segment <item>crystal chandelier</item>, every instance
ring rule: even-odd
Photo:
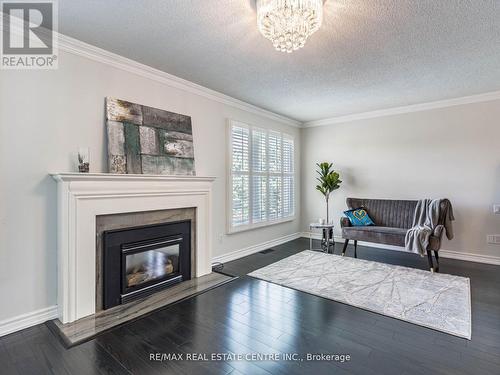
[[[279,51],[290,53],[304,46],[309,36],[319,29],[322,23],[323,11],[323,0],[257,0],[257,20],[259,29],[262,34],[273,43],[273,46]]]

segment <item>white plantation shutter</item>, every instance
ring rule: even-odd
[[[267,186],[268,176],[253,176],[252,191],[252,222],[255,223],[263,222],[267,220]]]
[[[269,179],[269,220],[276,220],[282,217],[282,176],[270,176]]]
[[[270,222],[278,222],[294,216],[295,209],[294,188],[295,184],[294,171],[294,141],[291,136],[277,132],[248,126],[238,122],[231,122],[230,129],[230,190],[231,194],[230,205],[231,210],[230,219],[230,227],[236,230],[250,228],[255,225],[260,226]]]
[[[281,134],[273,131],[269,131],[268,141],[269,163],[269,171],[272,173],[280,173],[282,169],[282,153],[281,149],[282,143],[282,139]]]
[[[252,176],[252,211],[251,215],[253,223],[265,222],[267,219],[267,168],[267,131],[262,129],[254,128],[252,130],[252,140],[251,161],[253,178]]]
[[[256,173],[263,172],[267,171],[267,133],[265,130],[254,128],[252,131],[252,151],[251,155],[252,171]]]
[[[232,145],[232,170],[236,172],[249,172],[249,130],[250,129],[238,126],[234,126],[232,129],[231,141]]]
[[[293,176],[284,176],[283,179],[283,217],[294,216],[294,180]]]
[[[232,153],[231,157],[232,165],[232,216],[232,225],[237,226],[245,225],[250,223],[250,201],[249,190],[250,186],[249,182],[249,145],[250,147],[249,136],[250,132],[248,128],[237,126],[233,126],[231,130],[231,145]]]
[[[294,145],[293,138],[285,135],[283,137],[283,214],[285,217],[294,215],[294,200],[295,202],[294,193]]]
[[[232,221],[235,226],[237,226],[245,224],[249,224],[250,220],[249,209],[249,176],[243,175],[233,175],[232,180],[233,190],[232,207],[233,205]]]
[[[294,145],[293,138],[290,137],[284,134],[283,139],[283,169],[284,173],[292,173],[293,175],[294,169]]]

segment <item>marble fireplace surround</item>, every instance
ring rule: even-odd
[[[212,184],[215,177],[138,175],[58,173],[51,176],[58,182],[58,316],[61,323],[66,324],[96,313],[99,307],[96,303],[97,264],[96,253],[97,217],[103,215],[155,212],[188,208],[194,209],[196,228],[194,252],[195,263],[192,271],[195,278],[211,273],[212,248],[211,229]]]
[[[103,235],[105,231],[130,228],[146,225],[150,225],[189,220],[191,225],[191,237],[190,241],[191,257],[191,278],[195,278],[196,254],[196,209],[191,207],[189,208],[172,209],[153,211],[137,212],[133,212],[105,215],[98,215],[96,218],[96,312],[103,310],[103,258]]]

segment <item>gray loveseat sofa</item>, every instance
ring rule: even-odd
[[[344,256],[350,239],[354,241],[354,256],[357,257],[357,240],[395,246],[405,246],[405,240],[406,232],[412,227],[415,209],[417,204],[417,200],[393,200],[371,199],[347,198],[346,202],[349,209],[364,207],[375,224],[375,226],[351,226],[349,219],[345,217],[341,218],[342,237],[345,239],[342,255]],[[429,265],[431,272],[439,270],[439,260],[438,251],[441,246],[441,241],[444,229],[444,218],[439,218],[438,224],[431,235],[427,251]],[[432,253],[433,251],[436,259],[436,268],[433,264]]]

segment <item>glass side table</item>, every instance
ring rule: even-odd
[[[334,225],[332,224],[310,223],[310,250],[317,250],[325,252],[330,254],[330,248],[333,255],[334,250],[335,244],[333,238],[333,231]],[[312,243],[314,230],[321,230],[322,234],[321,245],[321,249],[313,249]]]

